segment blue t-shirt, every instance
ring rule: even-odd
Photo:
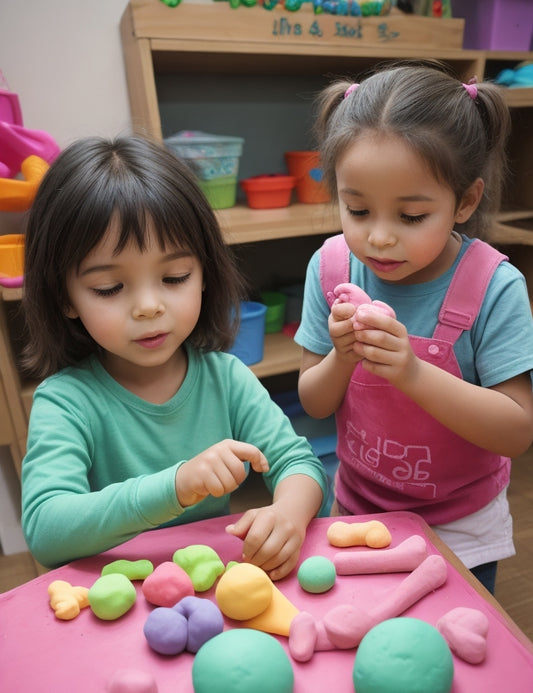
[[[471,329],[462,333],[455,345],[454,350],[465,381],[485,387],[490,387],[533,369],[533,323],[525,278],[510,262],[502,262],[496,270],[488,287],[480,312]],[[472,240],[463,236],[462,247],[452,267],[438,278],[428,282],[410,285],[399,284],[383,281],[350,253],[350,281],[360,287],[374,300],[380,300],[388,304],[395,310],[398,320],[406,326],[409,334],[429,338],[435,330],[438,313],[458,264]],[[333,347],[328,330],[329,306],[323,294],[319,278],[320,249],[313,255],[308,265],[301,323],[295,335],[296,342],[313,353],[326,355]]]

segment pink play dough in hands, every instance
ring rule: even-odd
[[[333,292],[334,300],[332,305],[343,303],[348,303],[353,304],[356,310],[352,318],[354,329],[364,329],[365,325],[360,314],[358,318],[359,307],[364,306],[364,312],[374,311],[386,314],[394,318],[396,317],[395,311],[384,302],[377,300],[372,300],[365,291],[356,285],[351,283],[343,283],[336,286]]]

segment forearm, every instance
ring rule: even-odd
[[[338,357],[336,350],[332,349],[327,355],[320,360],[315,355],[314,364],[309,366],[309,352],[304,355],[298,383],[298,392],[302,406],[309,415],[315,418],[326,418],[337,411],[342,402],[351,378],[355,364],[351,362],[344,361]]]
[[[309,522],[316,516],[323,502],[323,492],[318,483],[312,478],[304,474],[294,474],[283,479],[276,487],[273,498],[273,503],[282,507],[285,515],[291,519],[304,535]]]
[[[166,470],[160,473],[111,485],[99,491],[86,493],[60,492],[35,488],[33,493],[31,479],[26,486],[22,521],[25,536],[32,554],[45,566],[52,567],[86,556],[96,554],[118,545],[144,531],[155,527],[177,516],[180,512],[173,488],[174,470]],[[168,477],[168,482],[164,481],[163,477]]]
[[[513,379],[500,388],[486,388],[469,383],[433,365],[419,360],[414,377],[398,387],[422,408],[450,430],[466,440],[480,447],[505,456],[514,457],[525,451],[533,441],[533,422],[531,402],[531,387],[528,373]]]

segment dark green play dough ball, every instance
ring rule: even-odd
[[[403,617],[390,619],[379,624],[373,628],[365,635],[357,649],[353,671],[353,683],[357,693],[436,693],[447,693],[451,690],[454,672],[452,655],[446,641],[436,628],[419,619]]]
[[[192,669],[193,689],[197,693],[293,693],[294,675],[289,658],[280,643],[272,636],[261,631],[243,628],[225,631],[207,641],[196,654]]]

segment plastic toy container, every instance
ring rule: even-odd
[[[296,183],[295,177],[279,174],[270,174],[268,175],[261,175],[242,180],[240,184],[246,194],[249,207],[256,209],[276,208],[285,207],[290,204],[292,191]]]
[[[0,237],[0,285],[7,286],[21,286],[22,282],[24,262],[24,234],[9,234]]]
[[[320,165],[319,151],[289,151],[285,153],[285,158],[289,174],[296,178],[296,192],[298,201],[302,203],[324,203],[330,200],[329,192],[323,182],[323,174]]]
[[[209,202],[214,209],[219,209],[231,207],[235,204],[239,163],[244,141],[242,137],[223,136],[206,133],[199,131],[182,131],[165,139],[165,144],[176,154],[186,162],[196,175],[200,185]]]
[[[265,321],[265,334],[273,333],[281,331],[285,320],[285,312],[287,300],[287,295],[281,292],[269,291],[260,293],[261,301],[267,306]]]
[[[264,352],[265,318],[266,316],[267,306],[261,303],[250,301],[245,301],[241,303],[241,320],[239,329],[234,344],[228,351],[238,357],[247,365],[252,365],[262,360]]]
[[[533,0],[452,0],[453,17],[465,19],[463,46],[466,49],[479,49],[519,51],[530,51],[533,38]]]

